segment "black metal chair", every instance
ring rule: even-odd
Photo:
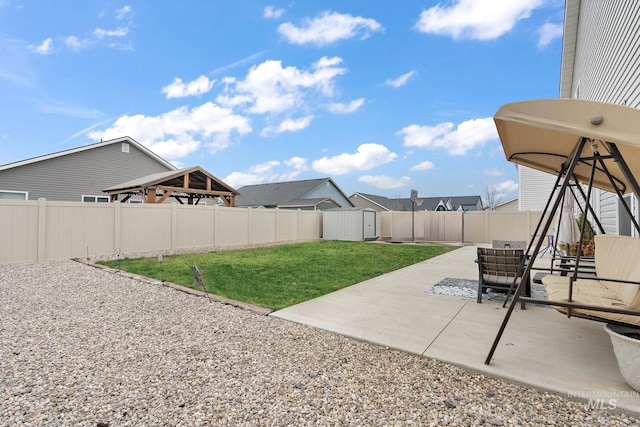
[[[525,285],[522,292],[526,296],[531,296],[531,290],[529,277],[523,278],[522,275],[526,267],[523,262],[524,256],[524,249],[513,249],[483,248],[481,247],[477,249],[477,260],[479,271],[479,281],[477,302],[481,303],[483,290],[490,288],[508,291],[513,287],[513,291],[525,279]],[[525,309],[525,304],[523,301],[520,306]]]

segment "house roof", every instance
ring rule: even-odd
[[[573,75],[575,63],[575,58],[577,43],[579,17],[580,13],[580,0],[566,0],[565,5],[565,12],[563,32],[563,39],[561,65],[560,86],[560,98],[571,98],[571,92],[573,85]]]
[[[336,206],[340,206],[333,199],[326,197],[328,198],[318,198],[300,199],[291,201],[284,203],[279,204],[278,207],[287,208],[316,207],[324,203],[331,204]]]
[[[229,202],[235,201],[235,196],[239,195],[238,191],[205,170],[199,166],[172,171],[156,173],[109,187],[102,191],[109,193],[112,197],[121,194],[136,194],[143,193],[148,195],[148,189],[158,189],[164,192],[165,196],[162,200],[170,196],[178,198],[183,195],[199,197],[218,197],[223,198]],[[153,199],[149,199],[148,202],[156,203],[155,194],[152,195]],[[229,204],[233,206],[234,202]]]
[[[308,207],[310,198],[306,197],[317,188],[326,183],[331,183],[336,190],[341,191],[330,178],[319,178],[306,180],[247,185],[239,188],[240,195],[237,200],[237,206],[263,206],[268,207],[285,206],[291,206],[292,203],[303,203]]]
[[[57,152],[10,163],[4,165],[0,165],[0,171],[35,163],[59,157],[106,146],[113,144],[123,143],[128,143],[134,146],[158,162],[170,169],[176,170],[177,168],[132,138],[127,136],[87,145],[67,150]]]
[[[452,210],[458,210],[461,206],[463,210],[469,210],[474,209],[481,200],[481,196],[453,196],[449,197],[420,197],[421,204],[415,206],[415,210],[427,210],[434,211],[441,202],[445,203],[450,202]],[[396,198],[392,199],[386,197],[363,193],[354,193],[387,210],[397,210],[395,211],[405,210],[409,211],[412,210],[412,200],[409,198]]]

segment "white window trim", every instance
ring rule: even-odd
[[[24,194],[25,198],[24,200],[29,200],[28,195],[29,194],[28,191],[21,191],[5,190],[1,190],[0,188],[0,193],[5,193],[20,194]],[[21,200],[19,199],[0,199],[1,200]]]
[[[100,201],[100,203],[109,203],[109,196],[99,195],[82,195],[81,197],[81,201],[85,203],[98,203],[100,199],[104,199],[104,201]],[[93,201],[85,200],[85,198],[94,198],[94,200]]]

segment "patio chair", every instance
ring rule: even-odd
[[[523,264],[524,254],[524,249],[513,249],[485,248],[481,247],[477,249],[477,260],[479,271],[479,281],[477,302],[481,304],[483,291],[489,288],[509,291],[513,286],[513,290],[519,285],[522,280],[525,280],[525,285],[523,289],[523,293],[526,297],[531,295],[531,291],[529,277],[523,278],[522,274],[526,268]],[[525,309],[525,304],[523,301],[520,306]]]

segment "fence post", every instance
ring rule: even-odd
[[[215,204],[214,209],[214,219],[213,217],[214,225],[213,229],[214,231],[213,242],[213,247],[216,248],[217,246],[217,237],[219,233],[218,222],[219,224],[219,206]]]
[[[42,262],[46,261],[46,214],[47,200],[44,198],[38,198],[38,237],[37,262]]]
[[[461,216],[461,242],[464,243],[465,243],[465,224],[464,219],[465,215],[465,211],[462,211]]]
[[[485,224],[484,237],[484,243],[488,243],[489,241],[489,210],[485,210],[484,213]]]
[[[113,253],[115,253],[116,249],[121,247],[121,205],[120,201],[116,201],[113,203],[114,209],[114,244]]]
[[[177,203],[173,202],[171,205],[171,242],[170,244],[171,250],[175,250],[177,245]]]
[[[253,227],[252,228],[253,216],[253,209],[251,208],[247,208],[247,235],[248,245],[252,245],[254,240],[252,235],[252,231]]]

